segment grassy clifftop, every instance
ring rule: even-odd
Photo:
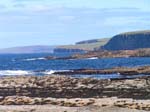
[[[111,38],[105,38],[101,39],[97,39],[97,41],[93,42],[88,42],[93,40],[90,40],[84,41],[84,44],[83,41],[79,42],[76,43],[78,44],[72,45],[67,45],[59,46],[55,49],[65,49],[63,50],[67,49],[71,49],[69,50],[74,49],[78,49],[88,51],[94,50],[94,48],[97,48],[106,44],[110,39]],[[95,38],[94,40],[96,40]]]
[[[137,31],[125,32],[118,35],[129,35],[142,34],[150,34],[150,30],[140,30],[142,31]]]

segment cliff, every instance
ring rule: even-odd
[[[150,30],[146,30],[148,31],[144,31],[128,32],[120,34],[119,34],[115,36],[111,39],[110,40],[107,44],[101,47],[100,48],[100,49],[109,50],[132,50],[142,48],[150,48]]]
[[[54,52],[84,52],[91,51],[95,49],[100,47],[101,46],[105,45],[110,39],[111,38],[104,38],[102,39],[97,39],[82,41],[78,42],[74,45],[67,45],[59,46],[54,49]]]

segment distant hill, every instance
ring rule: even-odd
[[[96,42],[99,42],[100,40],[99,39],[85,40],[85,41],[76,42],[76,44],[91,44],[91,43],[96,43]],[[102,41],[102,40],[101,41]]]
[[[79,52],[86,51],[90,51],[94,50],[94,49],[104,45],[111,39],[109,38],[102,38],[104,39],[99,39],[87,40],[78,42],[74,45],[67,45],[59,46],[54,49],[54,52]]]
[[[146,30],[144,31],[140,31],[128,32],[119,34],[115,36],[111,39],[110,40],[107,44],[101,47],[100,48],[100,49],[111,50],[132,50],[142,48],[150,48],[150,30]]]
[[[28,53],[52,53],[54,48],[56,47],[52,46],[44,46],[40,45],[38,46],[28,46],[14,47],[10,48],[0,49],[0,54],[4,54],[8,53],[13,54]]]

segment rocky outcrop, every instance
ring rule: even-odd
[[[82,74],[86,74],[90,75],[95,74],[100,74],[98,75],[103,74],[101,75],[107,74],[105,75],[112,74],[116,74],[126,76],[138,75],[143,74],[147,75],[150,74],[150,66],[145,66],[141,67],[137,67],[131,68],[121,67],[109,69],[80,69],[68,71],[64,71],[56,72],[53,74],[66,75],[71,75]],[[125,77],[124,78],[125,80]]]
[[[75,99],[63,99],[45,98],[38,98],[24,97],[12,96],[6,98],[1,102],[5,104],[4,105],[0,105],[0,112],[146,112],[150,111],[150,100],[143,100],[125,99],[119,99],[115,97],[109,98],[96,99],[92,98],[88,99],[79,99],[81,98]],[[26,103],[26,100],[33,102],[37,102],[34,105]],[[25,104],[21,105],[20,104],[21,102]],[[44,104],[46,105],[43,105]]]
[[[64,48],[55,48],[54,51],[54,53],[81,53],[86,51],[81,49],[76,49]]]
[[[59,59],[63,60],[68,59],[79,59],[94,58],[110,58],[125,57],[131,57],[138,56],[136,57],[141,56],[143,57],[144,56],[143,52],[142,55],[140,55],[137,53],[136,52],[138,51],[90,51],[92,52],[88,52],[83,54],[77,53],[67,57],[55,57],[49,56],[45,57],[45,59],[50,60],[55,59]]]
[[[26,76],[22,77],[5,77],[0,79],[0,96],[6,97],[7,96],[13,96],[15,95],[20,96],[39,97],[45,97],[64,98],[76,98],[85,97],[83,98],[90,97],[94,97],[98,95],[100,91],[100,90],[92,88],[96,83],[100,86],[97,87],[101,87],[108,83],[107,81],[102,80],[98,82],[97,80],[91,79],[78,79],[66,77],[54,76],[33,77],[30,76]],[[91,86],[87,85],[89,84],[93,84]]]
[[[80,54],[78,53],[71,56],[65,57],[56,57],[48,56],[44,58],[48,60],[57,59],[63,59],[61,60],[70,59],[81,59],[92,58],[96,58],[94,59],[99,58],[117,58],[126,57],[124,58],[129,57],[150,57],[150,48],[146,48],[148,49],[143,49],[131,50],[127,50],[111,51],[92,51],[82,54]]]
[[[116,97],[108,98],[100,98],[102,99],[94,98],[89,98],[85,99],[81,98],[69,99],[59,98],[61,99],[51,98],[40,98],[36,97],[34,98],[23,96],[9,96],[0,100],[0,104],[3,105],[48,105],[48,104],[60,106],[69,107],[80,107],[87,106],[92,105],[90,106],[104,107],[108,107],[112,106],[125,108],[134,109],[150,111],[150,100],[141,100],[125,99],[121,99]],[[22,111],[20,112],[24,112],[26,111]],[[32,112],[36,110],[31,111]],[[65,112],[64,110],[63,112]]]
[[[105,45],[100,48],[100,49],[111,50],[132,50],[142,48],[150,48],[150,31],[139,31],[135,32],[129,32],[120,34],[115,36]]]
[[[49,97],[45,98],[34,97],[33,99],[33,97],[21,96],[6,96],[8,97],[1,98],[0,103],[0,105],[43,105],[50,104],[59,106],[72,107],[76,107],[87,106],[94,103],[94,99],[91,98],[90,100],[90,98],[84,99],[77,98],[71,99],[59,98],[61,99],[53,98]]]
[[[123,80],[100,80],[88,78],[81,79],[65,77],[63,76],[44,76],[40,77],[28,76],[13,76],[11,77],[1,77],[0,82],[0,105],[45,105],[49,104],[53,105],[69,107],[76,107],[89,106],[89,105],[102,107],[111,106],[126,108],[133,109],[145,110],[150,111],[150,95],[149,97],[150,91],[150,79],[149,77],[145,78],[129,79]]]
[[[91,39],[93,40],[88,40],[77,42],[75,43],[78,44],[86,44],[99,42],[99,40],[97,39]]]
[[[61,76],[47,76],[39,77],[27,76],[21,77],[17,76],[15,77],[5,77],[0,79],[0,95],[2,98],[1,97],[0,102],[4,98],[8,96],[19,96],[38,97],[45,98],[49,97],[58,98],[98,98],[109,97],[113,97],[117,96],[119,98],[132,98],[139,99],[150,98],[149,96],[150,92],[149,88],[150,84],[150,78],[148,77],[144,78],[132,79],[121,80],[117,79],[118,80],[113,79],[113,80],[108,79],[104,80],[100,80],[88,78],[83,79],[73,78]]]

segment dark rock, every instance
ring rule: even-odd
[[[100,48],[100,49],[111,50],[132,50],[142,48],[150,48],[150,42],[149,44],[150,38],[150,31],[138,31],[136,32],[129,32],[117,35],[112,38],[107,44]]]
[[[136,99],[145,98],[149,98],[150,91],[149,90],[149,84],[150,78],[148,77],[147,77],[135,79],[114,80],[116,79],[110,80],[100,80],[88,78],[83,79],[73,78],[61,76],[44,76],[40,77],[26,76],[19,76],[17,77],[5,77],[0,79],[0,96],[2,96],[2,98],[0,102],[3,100],[3,96],[8,103],[9,104],[15,103],[16,104],[13,99],[7,100],[7,96],[19,96],[36,97],[45,98],[49,97],[58,98],[97,98],[110,97],[114,97],[116,96],[120,98],[138,98]],[[138,72],[148,73],[150,71],[149,67],[142,67],[144,68],[139,68],[135,69],[135,70],[140,70]],[[25,100],[27,101],[23,101],[25,104],[25,102],[30,103],[34,103],[28,99]],[[37,104],[41,102],[43,100],[35,100]],[[121,69],[113,69],[114,71],[116,70],[120,70],[120,73],[123,69],[123,68]],[[18,102],[22,102],[22,100],[23,99],[17,99]],[[129,71],[129,70],[124,68],[124,70],[125,71]],[[4,84],[1,82],[5,81],[6,83]],[[8,83],[12,81],[16,83]],[[134,70],[133,68],[132,71],[134,71]],[[47,102],[49,101],[44,101]]]
[[[126,68],[124,67],[108,69],[79,69],[68,71],[64,71],[56,72],[53,74],[68,75],[83,74],[88,74],[88,75],[92,74],[90,75],[95,74],[100,74],[98,75],[103,74],[107,74],[105,75],[109,74],[113,74],[128,75],[126,76],[130,75],[128,76],[135,75],[146,74],[150,74],[150,66],[145,66],[143,67],[128,68]]]
[[[86,44],[99,42],[99,40],[97,39],[93,39],[91,40],[87,40],[78,42],[75,44]]]
[[[52,56],[48,56],[44,58],[48,60],[55,59],[57,58]]]
[[[54,51],[56,53],[83,53],[87,51],[81,49],[77,49],[65,48],[55,48]]]

